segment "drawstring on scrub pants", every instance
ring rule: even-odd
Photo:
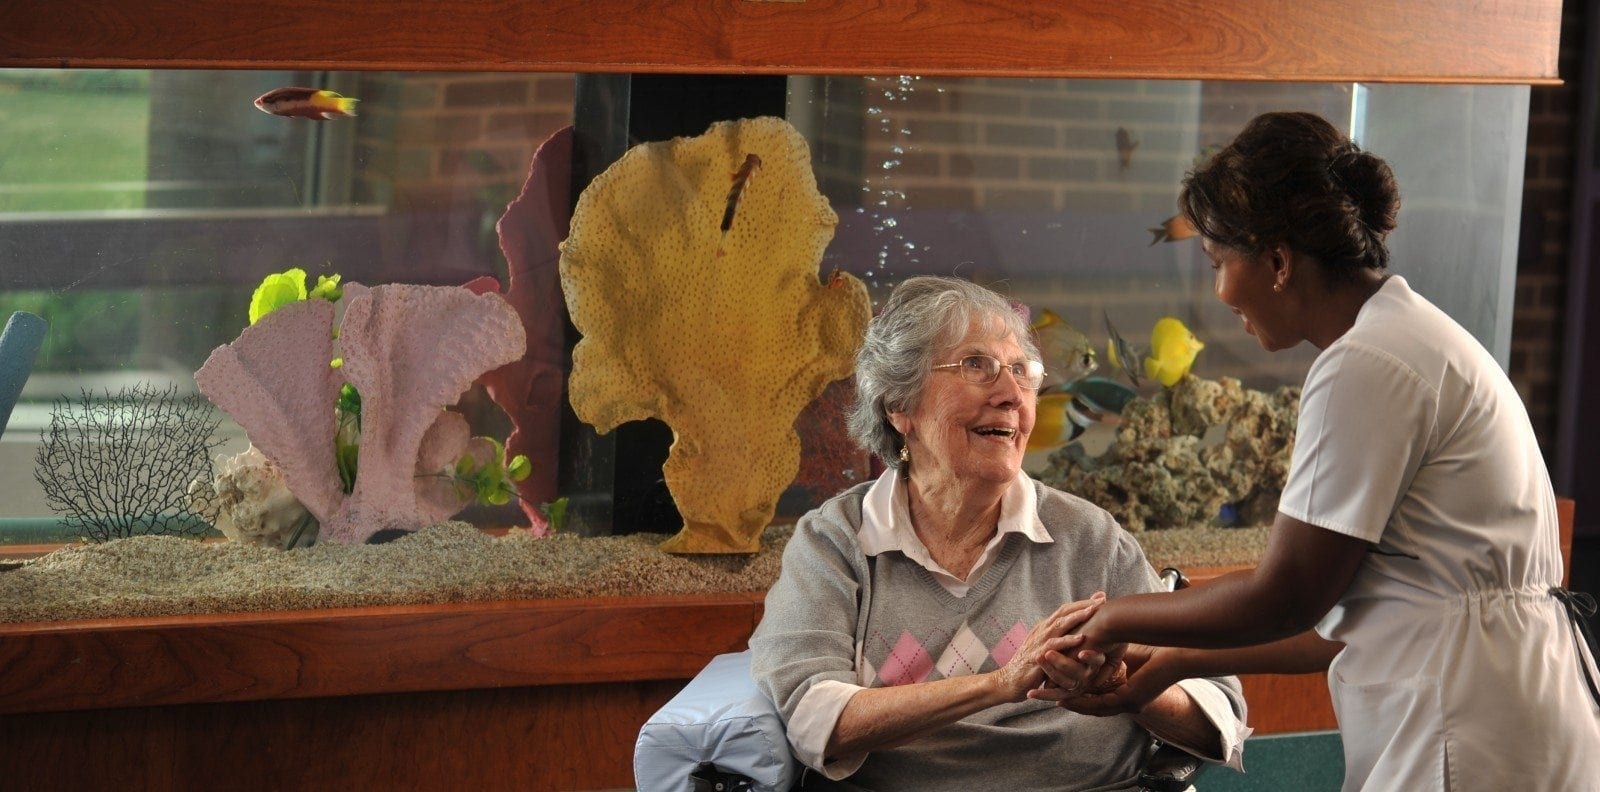
[[[1597,611],[1597,604],[1595,598],[1586,592],[1577,592],[1564,588],[1557,587],[1550,589],[1550,593],[1562,602],[1573,628],[1573,638],[1577,656],[1584,678],[1592,697],[1600,706],[1600,688],[1592,677],[1587,665],[1583,663],[1583,654],[1580,639],[1588,645],[1591,656],[1600,657],[1600,649],[1597,649],[1595,639],[1588,625],[1587,619],[1593,617]]]

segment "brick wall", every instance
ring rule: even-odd
[[[521,186],[534,148],[550,133],[571,122],[574,82],[571,74],[537,74],[369,73],[360,78],[361,124],[356,147],[356,199],[376,203],[463,200],[505,204]]]
[[[1595,4],[1577,0],[1567,0],[1563,5],[1559,70],[1565,84],[1531,89],[1527,150],[1510,366],[1510,375],[1527,407],[1547,460],[1553,460],[1564,327],[1562,317],[1565,306],[1571,235],[1571,180],[1580,90],[1596,90],[1596,86],[1581,86],[1576,82],[1581,64],[1586,5],[1591,14]]]
[[[1194,242],[1152,245],[1150,230],[1175,214],[1178,186],[1183,176],[1209,148],[1226,143],[1249,118],[1267,109],[1303,109],[1340,119],[1350,107],[1350,86],[1138,81],[893,78],[840,78],[791,84],[791,116],[813,143],[819,183],[845,217],[828,262],[868,276],[880,296],[894,281],[909,274],[954,272],[998,287],[1035,308],[1051,307],[1104,346],[1106,316],[1136,345],[1144,343],[1156,318],[1169,314],[1187,321],[1209,346],[1196,371],[1205,376],[1236,375],[1254,388],[1300,382],[1313,354],[1311,350],[1266,356],[1233,316],[1211,296],[1211,275]],[[917,225],[913,215],[945,212],[955,230]],[[990,245],[955,238],[987,235]],[[851,235],[873,237],[874,243],[851,240]],[[1029,242],[1044,235],[1055,244]]]

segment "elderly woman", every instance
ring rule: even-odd
[[[1400,197],[1391,168],[1314,114],[1274,112],[1254,119],[1227,148],[1186,178],[1180,201],[1215,269],[1215,292],[1269,352],[1309,342],[1321,350],[1306,377],[1291,468],[1264,558],[1258,567],[1179,593],[1117,599],[1099,609],[1063,651],[1093,658],[1076,640],[1118,654],[1122,642],[1139,642],[1125,657],[1134,674],[1117,693],[1065,702],[1084,712],[1139,711],[1177,679],[1192,674],[1327,670],[1344,744],[1346,790],[1600,790],[1600,676],[1568,617],[1576,599],[1563,589],[1553,491],[1526,412],[1506,375],[1472,335],[1387,270],[1386,236],[1396,225]],[[1071,685],[1084,670],[1052,652],[1046,656],[1052,677]]]
[[[1045,679],[1038,664],[1044,643],[1081,623],[1107,595],[1154,591],[1158,582],[1136,542],[1103,509],[1028,479],[1020,470],[1043,372],[1025,320],[997,294],[961,280],[920,277],[901,282],[870,326],[856,365],[858,400],[849,423],[858,441],[889,465],[883,477],[844,492],[801,519],[785,551],[781,577],[768,593],[764,618],[751,640],[754,679],[781,709],[791,745],[800,761],[847,788],[892,789],[1135,790],[1152,734],[1212,761],[1238,762],[1244,706],[1235,679],[1177,682],[1125,717],[1090,718],[1029,697]]]

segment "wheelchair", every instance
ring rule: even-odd
[[[639,792],[817,792],[832,788],[832,782],[802,767],[791,755],[780,714],[774,704],[758,689],[750,675],[750,651],[717,655],[684,689],[645,723],[635,745],[635,782]],[[1192,789],[1193,781],[1205,767],[1203,760],[1153,738],[1138,783],[1147,792],[1182,792]],[[1179,570],[1169,567],[1160,574],[1167,591],[1183,588],[1189,583]]]

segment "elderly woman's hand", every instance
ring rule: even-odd
[[[1082,643],[1083,637],[1070,634],[1084,623],[1105,600],[1104,592],[1098,592],[1089,599],[1064,604],[1033,627],[1021,646],[1004,666],[992,673],[1006,701],[1020,701],[1030,697],[1030,692],[1046,679],[1040,664],[1047,645],[1075,647]],[[1091,676],[1099,669],[1098,664],[1086,665],[1080,672],[1086,677]]]
[[[1141,645],[1128,645],[1117,666],[1124,672],[1120,678],[1107,679],[1099,676],[1083,694],[1072,696],[1040,696],[1056,701],[1064,708],[1089,715],[1104,716],[1120,714],[1137,714],[1182,678],[1168,661],[1170,650]],[[1057,665],[1059,659],[1046,652],[1047,674],[1062,675],[1061,667],[1071,668],[1071,665]]]

